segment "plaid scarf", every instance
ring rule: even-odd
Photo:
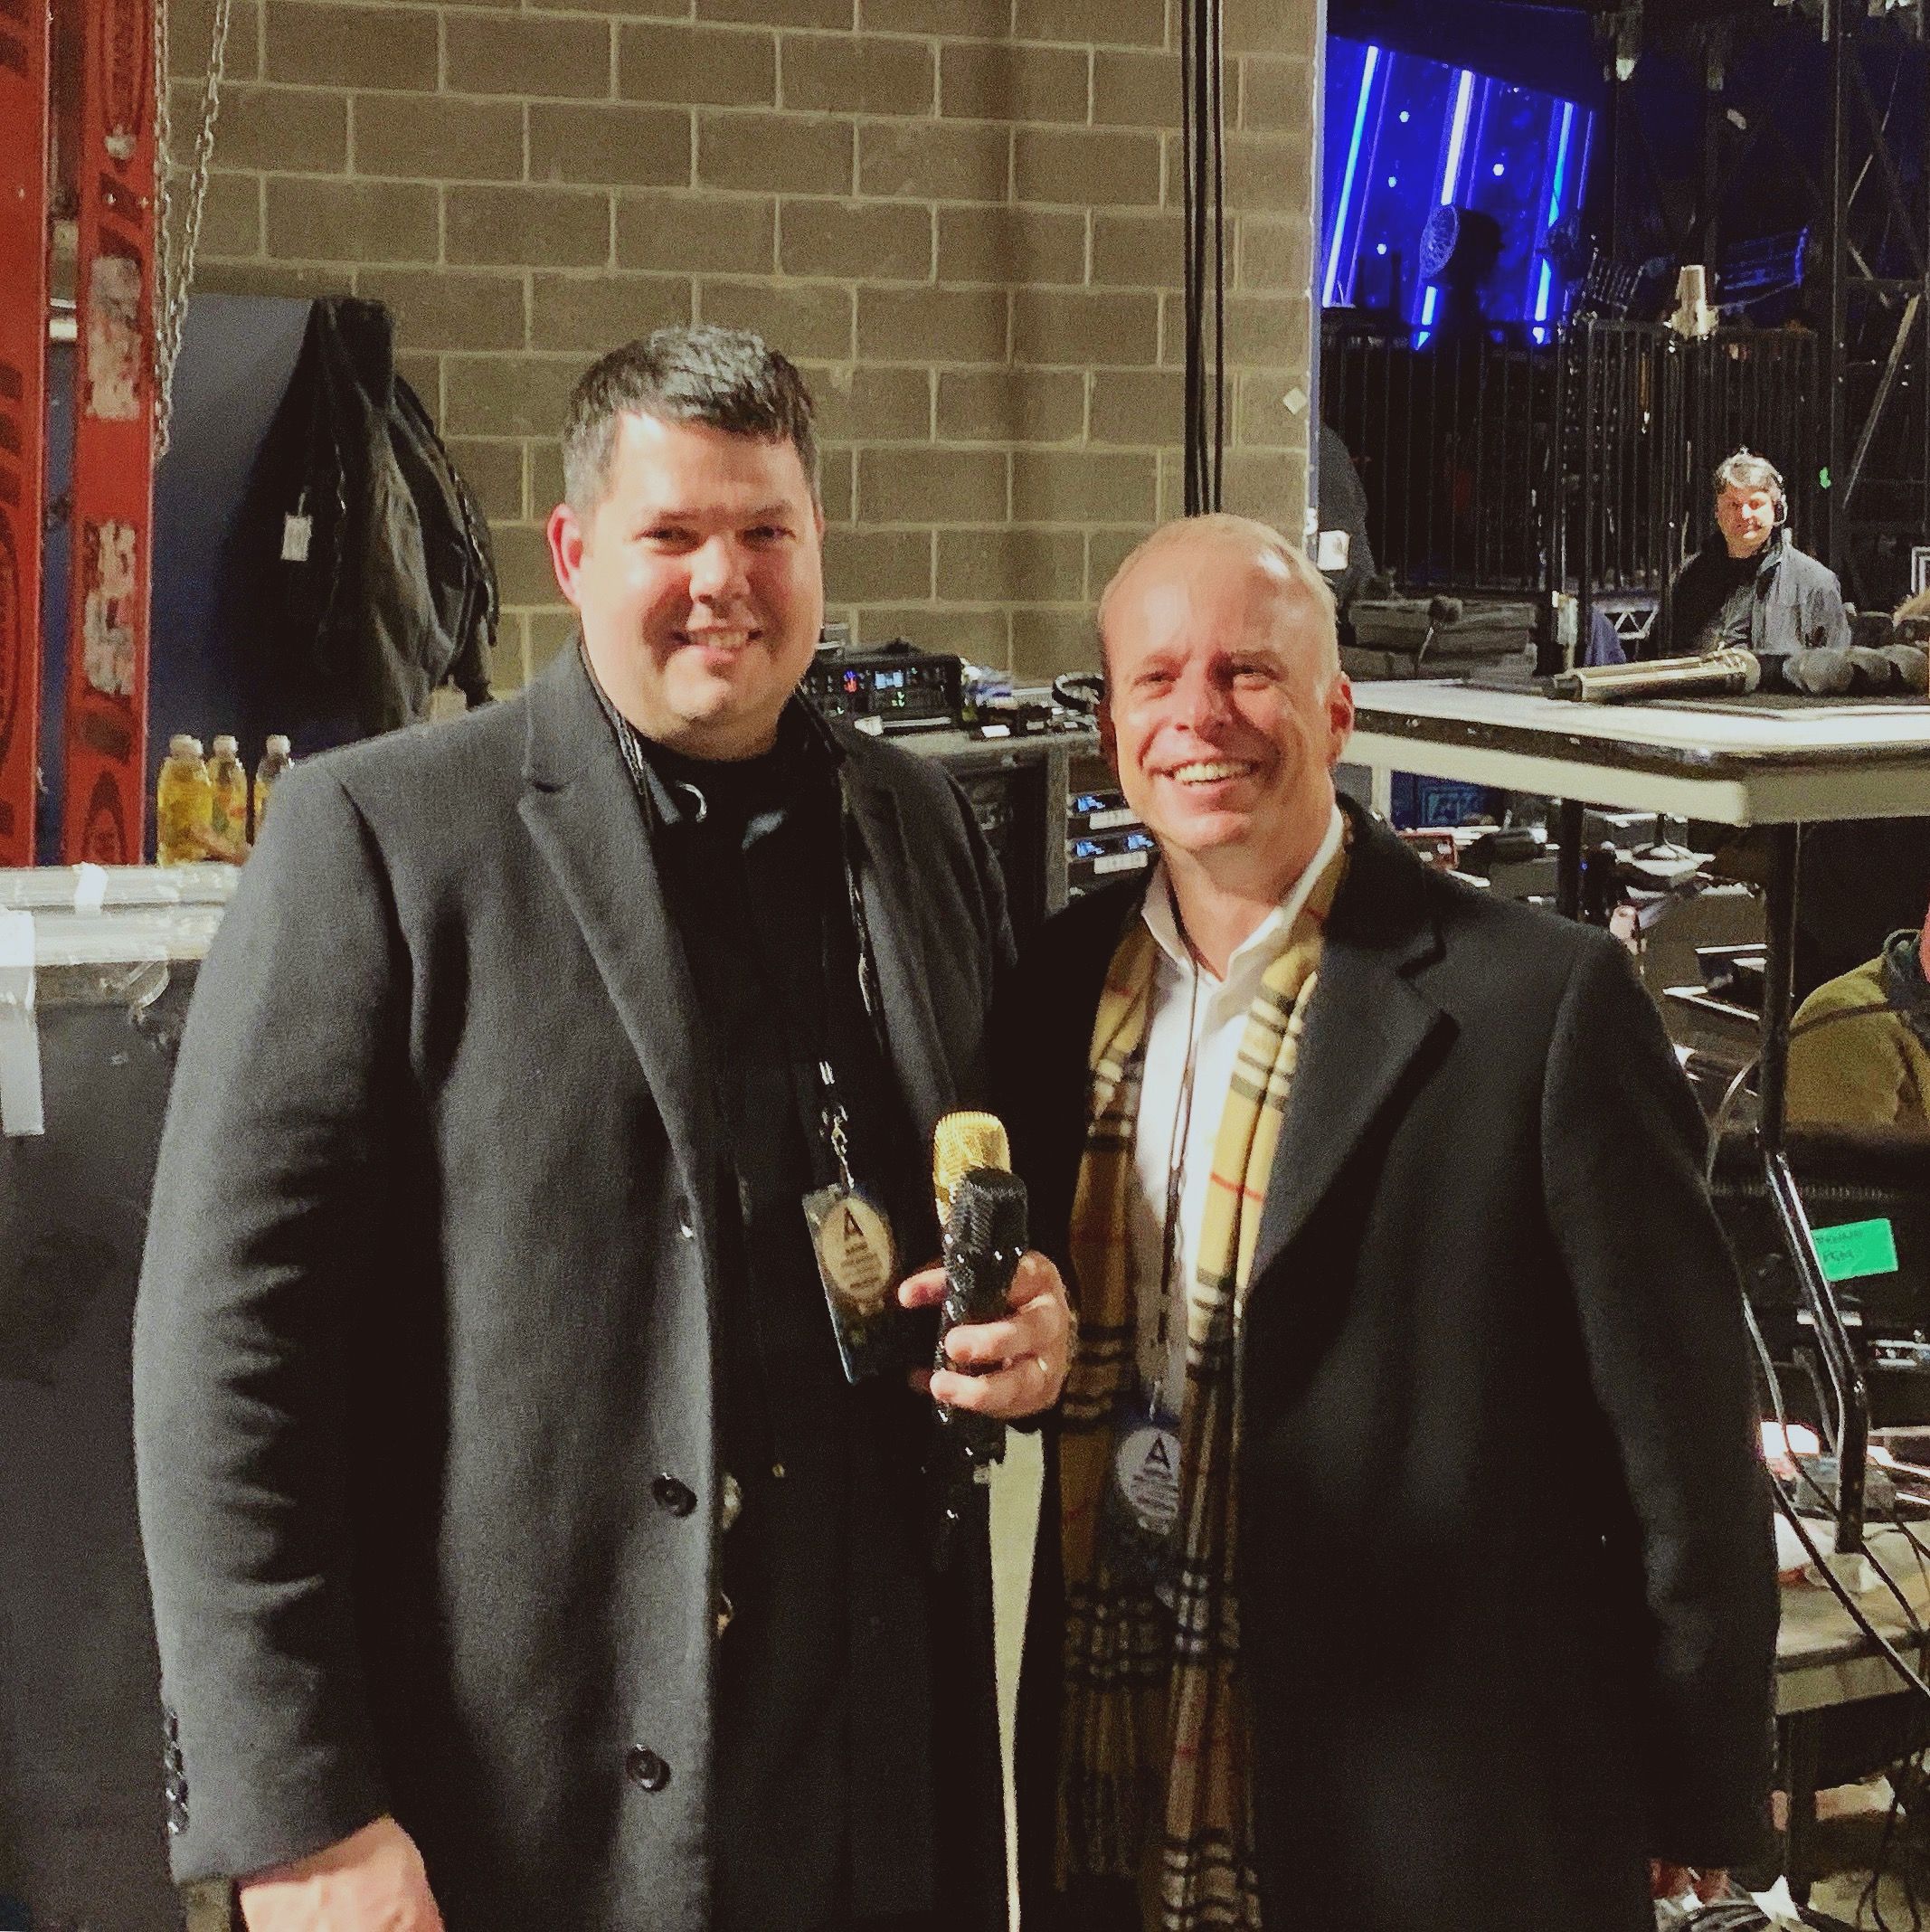
[[[1169,1611],[1147,1585],[1115,1575],[1099,1530],[1120,1413],[1137,1393],[1136,1313],[1126,1228],[1135,1179],[1134,1138],[1159,949],[1142,920],[1134,919],[1112,961],[1092,1034],[1088,1136],[1072,1217],[1070,1249],[1082,1342],[1061,1408],[1062,1553],[1066,1610],[1057,1878],[1063,1889],[1096,1878],[1138,1884],[1149,1932],[1259,1927],[1243,1712],[1238,1709],[1235,1482],[1240,1428],[1235,1340],[1320,959],[1325,920],[1347,871],[1345,841],[1320,876],[1253,1003],[1220,1122],[1188,1312],[1174,1602]]]

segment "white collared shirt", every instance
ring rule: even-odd
[[[1337,803],[1320,848],[1281,904],[1233,953],[1224,980],[1197,966],[1178,925],[1164,866],[1156,867],[1148,882],[1142,916],[1161,952],[1156,964],[1135,1141],[1136,1181],[1130,1207],[1128,1252],[1137,1304],[1141,1383],[1157,1378],[1157,1331],[1165,1218],[1172,1162],[1183,1161],[1163,1391],[1166,1406],[1178,1416],[1184,1396],[1187,1321],[1216,1142],[1246,1020],[1265,973],[1286,946],[1301,910],[1343,838],[1343,817]],[[1182,1151],[1174,1141],[1190,1046],[1195,1065],[1190,1124]]]

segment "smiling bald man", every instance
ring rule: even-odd
[[[1022,1692],[1019,1757],[1025,1923],[1072,1932],[1317,1927],[1327,1932],[1539,1932],[1552,1909],[1568,1932],[1647,1932],[1652,1887],[1715,1889],[1764,1826],[1777,1596],[1736,1277],[1701,1182],[1702,1122],[1654,1010],[1608,935],[1480,894],[1421,864],[1332,783],[1353,720],[1329,592],[1305,558],[1264,525],[1216,516],[1165,526],[1127,560],[1102,601],[1106,742],[1127,798],[1159,841],[1158,869],[1070,908],[1037,941],[995,1037],[1036,1236],[1067,1274],[1083,1341],[1048,1440],[1048,1483]]]

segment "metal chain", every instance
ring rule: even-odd
[[[232,14],[232,0],[215,0],[207,66],[194,148],[188,194],[177,239],[173,229],[174,203],[170,182],[173,161],[173,131],[168,93],[170,59],[169,0],[155,0],[156,270],[153,344],[156,393],[155,453],[156,463],[166,452],[170,442],[173,380],[181,346],[208,188]]]

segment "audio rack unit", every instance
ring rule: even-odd
[[[854,722],[875,721],[875,727],[887,733],[946,729],[963,723],[963,665],[956,655],[922,653],[901,643],[874,650],[823,652],[805,674],[804,691],[825,715]]]

